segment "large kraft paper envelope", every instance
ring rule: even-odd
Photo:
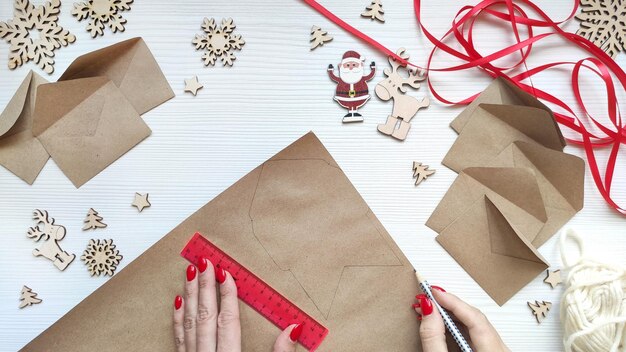
[[[27,75],[10,101],[0,116],[0,164],[26,182],[32,184],[48,160],[49,155],[36,137],[32,134],[33,115],[37,88],[48,81],[31,70]]]
[[[314,134],[309,133],[258,167],[188,218],[25,347],[23,351],[175,351],[171,320],[173,297],[183,292],[185,268],[188,264],[179,253],[195,232],[199,232],[330,330],[319,351],[421,351],[417,320],[411,308],[418,285],[411,265],[334,160]],[[280,330],[241,301],[243,351],[270,351]]]
[[[491,162],[486,166],[495,167],[524,167],[533,170],[543,199],[547,217],[547,222],[532,241],[533,247],[539,247],[549,239],[579,211],[584,207],[584,183],[585,165],[583,160],[579,157],[546,148],[538,144],[515,141]]]
[[[490,104],[480,104],[474,111],[457,139],[449,150],[442,163],[458,173],[465,168],[484,166],[512,143],[516,141],[535,143],[554,150],[562,151],[565,146],[561,143],[562,137],[560,130],[556,125],[552,115],[544,110],[532,107]]]
[[[519,233],[507,218],[504,211],[498,207],[498,201],[492,201],[491,196],[485,195],[468,207],[467,211],[445,229],[441,233],[436,239],[450,254],[499,305],[503,305],[518,291],[550,266],[525,236]]]
[[[150,129],[115,84],[106,77],[94,77],[54,83],[44,84],[38,87],[32,131],[62,171],[77,188],[81,186],[151,134]]]
[[[124,95],[137,111],[141,115],[170,99],[175,96],[156,60],[142,38],[134,38],[91,52],[79,57],[68,67],[59,80],[63,81],[98,76],[106,76],[117,85]]]
[[[481,103],[495,104],[532,107],[546,111],[552,116],[552,111],[535,97],[521,89],[503,77],[497,77],[483,92],[454,119],[450,125],[457,133],[461,133],[471,116]],[[566,144],[565,139],[561,136],[560,138],[563,148]],[[554,126],[557,126],[556,121],[553,121]]]

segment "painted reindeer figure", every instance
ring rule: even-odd
[[[406,78],[399,74],[398,69],[402,67],[401,63],[390,57],[389,62],[391,66],[391,70],[388,68],[384,69],[384,73],[388,78],[378,83],[375,89],[376,95],[384,101],[394,99],[392,113],[388,117],[386,123],[378,125],[378,130],[382,133],[393,137],[400,140],[404,140],[407,136],[410,126],[411,119],[415,116],[419,109],[428,107],[430,102],[428,96],[419,100],[411,96],[405,94],[407,90],[406,84],[417,90],[420,86],[420,82],[426,80],[426,75],[422,73],[408,69],[408,76]],[[396,54],[407,61],[410,57],[404,48],[399,48]]]
[[[62,240],[66,234],[66,230],[64,226],[54,224],[54,218],[50,218],[47,211],[36,210],[34,213],[34,218],[37,222],[37,226],[29,228],[27,236],[34,239],[37,242],[43,238],[45,241],[41,247],[33,250],[33,256],[42,256],[52,261],[55,266],[60,270],[64,270],[75,258],[75,254],[70,254],[62,250],[59,246],[58,241]]]

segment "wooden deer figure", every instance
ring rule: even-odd
[[[64,226],[54,224],[54,218],[50,218],[47,211],[36,210],[34,213],[34,218],[37,222],[37,226],[29,228],[27,236],[34,239],[37,242],[43,238],[45,241],[41,247],[33,250],[33,256],[42,256],[52,261],[57,268],[62,271],[75,259],[75,255],[67,253],[60,248],[58,241],[62,240],[66,234],[66,230]]]
[[[399,74],[398,69],[402,67],[401,63],[389,56],[389,62],[391,66],[391,70],[388,68],[384,69],[384,73],[388,78],[378,83],[375,89],[375,93],[381,100],[386,101],[393,99],[393,106],[391,115],[388,116],[385,124],[378,125],[378,130],[382,133],[393,137],[400,140],[404,140],[407,136],[410,126],[411,119],[415,116],[419,109],[428,107],[430,103],[429,98],[425,97],[419,100],[411,96],[405,94],[407,90],[406,84],[417,90],[420,86],[420,82],[426,80],[426,75],[416,70],[406,69],[409,75],[406,78]],[[406,60],[410,57],[405,48],[401,48],[396,51],[397,55]]]

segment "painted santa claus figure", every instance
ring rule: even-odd
[[[337,85],[334,99],[340,105],[349,110],[343,119],[343,123],[352,122],[363,122],[362,115],[357,112],[358,108],[362,107],[370,98],[367,82],[373,78],[375,74],[375,63],[371,61],[370,68],[370,73],[365,76],[364,69],[364,64],[365,58],[355,51],[347,51],[343,56],[338,68],[339,70],[339,76],[335,76],[333,64],[329,65],[327,70],[330,77]]]

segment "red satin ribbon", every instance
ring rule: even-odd
[[[421,67],[403,59],[372,38],[361,32],[338,17],[314,0],[302,0],[337,25],[378,50],[406,65],[430,71],[456,71],[474,68],[478,68],[492,77],[503,77],[527,92],[548,103],[563,109],[565,113],[555,113],[555,118],[559,124],[575,132],[580,138],[567,140],[584,148],[592,176],[597,187],[606,202],[621,214],[626,215],[626,209],[615,203],[611,197],[611,189],[617,158],[621,144],[626,144],[626,127],[622,121],[612,76],[616,77],[622,89],[626,91],[626,73],[609,56],[590,41],[573,33],[564,31],[558,26],[574,17],[578,9],[578,0],[573,1],[574,5],[572,11],[563,21],[555,22],[531,0],[484,0],[475,5],[461,7],[453,21],[451,27],[439,40],[422,25],[421,0],[414,0],[414,9],[417,21],[423,33],[434,46],[428,58],[426,67]],[[528,68],[526,60],[531,53],[533,44],[548,37],[557,35],[592,55],[575,62],[556,62]],[[477,19],[484,14],[510,24],[516,43],[485,56],[478,52],[475,46],[473,27]],[[563,67],[571,69],[571,80],[572,90],[579,109],[585,113],[581,118],[563,101],[556,96],[522,82],[546,70]],[[610,126],[605,125],[592,116],[585,107],[579,84],[580,73],[584,69],[590,71],[599,77],[605,85],[607,97],[607,115]],[[465,62],[451,67],[431,68],[433,56],[438,49]],[[439,101],[449,104],[470,104],[479,94],[475,94],[458,102],[448,100],[439,94],[430,78],[427,82],[432,93]],[[611,147],[604,175],[602,175],[596,157],[596,149]],[[493,62],[499,59],[517,53],[521,58],[510,67],[498,67]],[[465,51],[456,50],[442,41],[451,35]],[[526,68],[524,72],[511,76],[505,72],[522,65]],[[548,29],[546,33],[535,35],[533,31],[534,27]],[[519,32],[519,25],[526,29],[527,38],[522,38]],[[531,9],[538,18],[532,18],[527,15],[525,8]],[[501,7],[506,7],[506,11],[499,11]],[[591,125],[596,132],[590,132]]]

